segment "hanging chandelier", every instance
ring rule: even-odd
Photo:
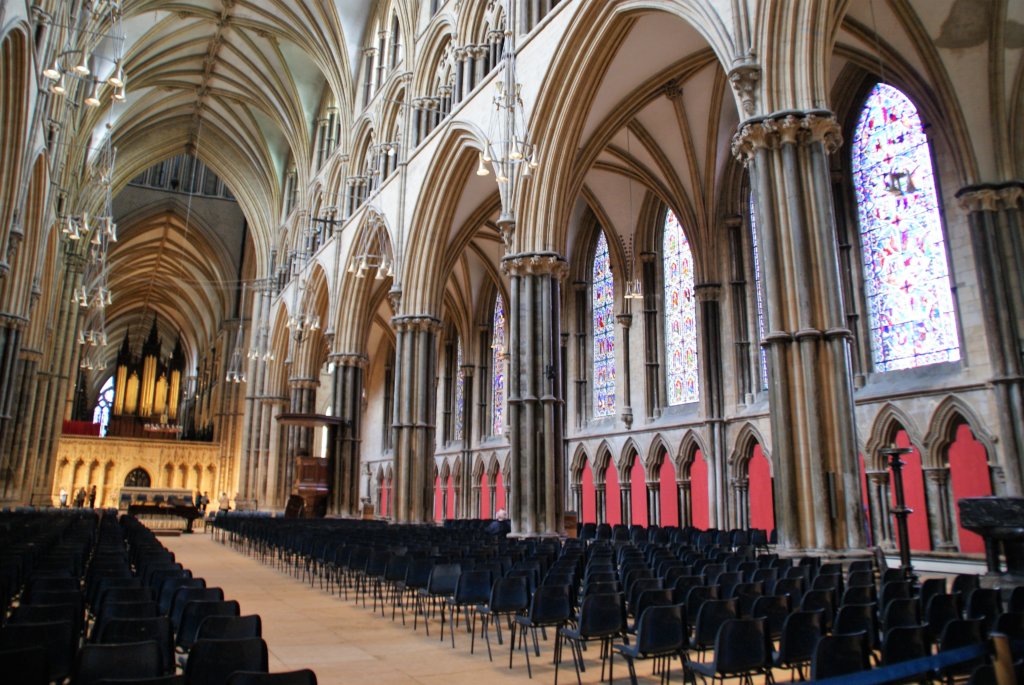
[[[71,89],[75,94],[86,93],[81,103],[94,109],[102,104],[101,91],[105,85],[110,87],[113,101],[125,101],[127,79],[124,67],[124,50],[126,39],[124,31],[121,3],[112,1],[97,1],[80,5],[77,11],[73,2],[58,3],[64,14],[51,20],[50,26],[65,31],[65,38],[61,47],[42,72],[42,77],[50,83],[48,90],[52,95],[63,96]]]
[[[241,287],[238,323],[235,342],[231,356],[230,356],[226,373],[226,381],[229,383],[242,383],[247,381],[247,377],[243,365],[243,356],[244,336],[245,314],[246,292],[246,283],[242,282]]]
[[[497,81],[484,149],[479,155],[478,176],[488,176],[493,170],[499,191],[501,211],[497,224],[507,244],[510,242],[516,220],[516,205],[521,178],[529,178],[539,164],[536,146],[529,141],[522,96],[522,84],[518,81],[515,44],[515,2],[512,2],[507,27],[504,33],[502,57],[503,73]]]

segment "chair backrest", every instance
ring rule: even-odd
[[[881,652],[881,661],[883,665],[887,665],[921,657],[927,656],[928,648],[924,628],[920,626],[900,626],[886,630],[883,640]]]
[[[781,634],[779,650],[779,661],[783,664],[792,665],[810,662],[813,656],[815,645],[823,632],[822,611],[818,610],[811,611],[801,610],[791,613],[785,620]]]
[[[765,668],[767,661],[765,629],[763,619],[728,619],[722,625],[714,641],[716,671],[720,673],[736,674],[756,672]]]
[[[173,673],[174,667],[174,638],[172,626],[169,618],[165,616],[160,617],[112,619],[107,622],[98,636],[98,643],[103,644],[112,644],[151,641],[155,642],[160,650],[163,673]]]
[[[46,650],[41,646],[28,646],[10,649],[0,649],[0,672],[4,677],[5,681],[27,685],[49,685],[50,681]]]
[[[876,613],[876,606],[872,604],[844,604],[836,615],[833,627],[833,634],[851,634],[864,632],[865,636],[865,645],[868,650],[873,650],[877,643],[878,627]]]
[[[955,619],[947,623],[941,635],[940,644],[940,652],[981,643],[984,639],[984,619]]]
[[[868,667],[864,643],[864,636],[860,634],[844,634],[842,635],[827,635],[820,638],[815,647],[811,670],[811,680],[815,681],[865,671]]]
[[[685,644],[687,629],[682,605],[677,604],[669,606],[649,606],[638,619],[636,643],[639,652],[646,655],[669,654],[682,650]]]
[[[969,595],[972,592],[980,587],[980,579],[978,575],[972,574],[959,574],[953,579],[952,590],[953,594]]]
[[[521,576],[513,576],[497,579],[492,587],[489,603],[489,607],[492,612],[512,612],[525,610],[529,605],[530,600],[527,588],[527,579]]]
[[[541,586],[535,592],[530,603],[529,616],[531,622],[535,625],[548,624],[557,624],[569,618],[571,613],[571,606],[568,588],[564,586]]]
[[[487,570],[473,570],[462,572],[458,579],[454,597],[456,603],[465,605],[472,604],[486,604],[489,600],[492,586],[491,571]]]
[[[1007,612],[1024,613],[1024,585],[1013,588],[1010,595],[1006,608]]]
[[[931,578],[923,580],[918,593],[918,597],[922,614],[927,608],[928,602],[932,596],[939,594],[945,594],[947,590],[946,588],[947,584],[945,578]]]
[[[159,610],[162,615],[169,615],[175,594],[181,587],[201,588],[205,588],[205,579],[201,578],[172,577],[164,580],[161,585],[158,602]]]
[[[896,599],[903,599],[911,597],[911,588],[909,583],[904,580],[895,580],[883,584],[882,587],[880,600],[883,611],[890,602]]]
[[[925,611],[925,617],[930,637],[935,641],[939,638],[947,623],[953,620],[961,618],[958,596],[951,594],[939,594],[931,596]]]
[[[223,685],[231,674],[237,671],[250,671],[266,673],[268,669],[268,656],[266,644],[260,637],[235,640],[202,640],[195,643],[190,651],[185,670],[186,679],[189,685]]]
[[[820,610],[822,613],[822,629],[827,630],[831,629],[832,619],[834,612],[834,594],[832,590],[810,590],[804,594],[799,606],[803,610],[811,611]]]
[[[0,630],[0,650],[16,649],[41,646],[45,649],[50,681],[60,681],[70,675],[72,669],[74,652],[78,639],[72,623],[68,621],[50,621],[34,623],[9,623]]]
[[[890,601],[885,607],[882,622],[885,631],[897,627],[917,626],[921,623],[919,611],[919,605],[916,598],[898,598]]]
[[[262,637],[262,625],[261,616],[257,614],[243,616],[225,615],[207,615],[201,622],[195,637],[196,641],[206,639],[237,639]]]
[[[431,572],[427,585],[427,589],[428,593],[438,595],[452,595],[455,591],[461,571],[461,565],[457,563],[452,564],[441,564],[435,565]]]
[[[238,602],[234,600],[201,600],[190,602],[185,606],[179,628],[176,635],[176,644],[186,649],[190,648],[195,641],[201,624],[207,618],[213,616],[240,616],[240,607]]]
[[[98,594],[97,605],[101,612],[104,604],[109,603],[144,602],[153,601],[157,600],[153,591],[150,587],[115,587],[104,589]]]
[[[987,627],[991,627],[1002,612],[1002,603],[999,590],[988,588],[979,588],[969,593],[966,614],[968,618],[980,618],[985,620]]]
[[[695,624],[701,607],[706,601],[714,600],[718,598],[718,590],[717,586],[696,586],[690,588],[686,595],[685,604],[686,616],[688,624]],[[679,598],[674,594],[674,600]]]
[[[392,556],[388,563],[383,576],[385,581],[401,581],[405,580],[410,563],[412,558],[406,554]]]
[[[592,637],[611,636],[624,633],[625,627],[625,615],[622,595],[617,592],[607,594],[590,594],[585,597],[580,609],[579,620],[579,632],[584,637]]]
[[[409,564],[405,580],[406,587],[410,589],[417,589],[426,587],[433,569],[436,564],[433,559],[422,557],[414,557]]]
[[[765,628],[771,638],[776,638],[780,636],[786,619],[790,613],[789,609],[790,603],[787,595],[767,595],[756,599],[751,610],[751,617],[765,619]]]
[[[159,646],[153,641],[112,644],[91,644],[83,646],[79,651],[76,663],[74,681],[76,685],[94,685],[102,680],[118,678],[146,678],[164,675],[163,660]]]
[[[694,637],[694,644],[703,647],[713,646],[719,630],[725,621],[737,618],[735,599],[720,599],[718,600],[707,600],[701,605],[696,618]]]
[[[791,601],[795,605],[800,603],[804,593],[805,582],[803,578],[781,578],[774,583],[773,594],[784,594],[789,596]]]
[[[317,685],[317,679],[315,673],[309,669],[275,673],[263,673],[243,671],[237,671],[228,678],[227,685]]]
[[[92,630],[91,640],[95,641],[106,623],[112,619],[125,618],[151,618],[159,615],[159,610],[156,602],[150,601],[142,602],[120,602],[106,603],[101,606]]]
[[[169,614],[176,631],[180,628],[182,614],[188,602],[195,601],[222,601],[224,597],[222,588],[216,587],[206,587],[200,588],[184,587],[178,589],[174,596]]]
[[[849,586],[843,593],[840,605],[877,603],[877,594],[874,585],[865,585],[863,586]]]

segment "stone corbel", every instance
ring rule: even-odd
[[[758,91],[761,75],[761,67],[755,63],[744,63],[733,68],[728,74],[729,81],[740,103],[741,109],[746,118],[755,115],[757,105]]]
[[[510,255],[502,259],[501,267],[505,274],[511,276],[538,275],[550,275],[560,281],[568,274],[568,262],[557,253],[544,253],[527,253]]]

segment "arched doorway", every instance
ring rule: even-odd
[[[146,488],[151,487],[151,478],[147,471],[140,467],[137,467],[128,473],[125,478],[124,483],[124,487],[135,487]]]

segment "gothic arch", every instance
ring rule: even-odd
[[[648,448],[645,460],[645,469],[649,480],[657,480],[660,467],[665,460],[670,460],[675,468],[677,460],[672,458],[672,452],[664,436],[660,433],[655,433]]]
[[[451,42],[455,33],[455,28],[448,13],[438,13],[432,20],[424,37],[420,39],[422,46],[413,77],[413,93],[417,96],[433,95],[434,80],[440,67],[445,60],[450,58],[452,47]]]
[[[681,479],[685,475],[688,479],[691,466],[698,450],[704,455],[708,454],[707,450],[702,437],[696,430],[689,429],[684,435],[675,458],[675,462],[677,477]],[[713,464],[705,457],[705,461],[707,464],[709,472],[713,471]]]
[[[863,451],[866,470],[884,470],[888,467],[879,459],[879,450],[893,442],[898,431],[902,429],[906,432],[911,444],[918,447],[922,453],[922,463],[928,463],[930,459],[930,450],[926,449],[922,441],[922,434],[912,419],[900,407],[888,401],[877,413]]]
[[[580,443],[577,446],[571,461],[570,471],[571,477],[571,483],[574,485],[580,485],[582,482],[582,477],[585,466],[589,463],[590,459],[584,444]]]
[[[927,459],[923,467],[942,467],[944,456],[954,439],[957,428],[962,423],[967,424],[977,441],[983,445],[991,463],[994,459],[996,439],[987,429],[985,424],[969,404],[956,395],[949,395],[942,400],[933,412],[927,432],[922,440],[923,454]]]
[[[592,467],[595,484],[605,484],[607,468],[616,468],[616,473],[618,473],[612,454],[611,447],[607,440],[602,440],[595,452],[595,457],[592,463]]]
[[[632,481],[630,472],[635,461],[639,459],[645,467],[642,457],[643,452],[640,450],[639,446],[633,437],[628,437],[625,442],[620,453],[620,458],[618,461],[618,470],[621,475],[621,481],[624,483]]]
[[[735,478],[742,474],[746,474],[748,463],[755,445],[759,445],[769,465],[770,473],[774,477],[774,465],[762,435],[752,423],[744,423],[739,432],[734,442],[734,448],[729,458],[729,467]]]

